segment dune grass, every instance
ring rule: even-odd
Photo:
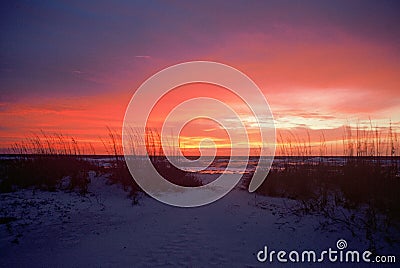
[[[377,128],[363,129],[346,127],[343,139],[343,152],[341,156],[332,157],[326,155],[326,143],[322,135],[319,148],[314,148],[314,151],[320,151],[320,155],[313,155],[310,143],[306,142],[296,142],[292,144],[282,141],[279,149],[283,156],[277,157],[265,181],[257,190],[256,194],[288,198],[297,200],[300,205],[294,209],[289,209],[289,213],[294,213],[300,216],[306,214],[322,214],[328,220],[320,225],[328,229],[332,226],[339,225],[355,234],[357,230],[364,230],[372,251],[376,248],[376,236],[381,235],[389,242],[400,243],[400,236],[392,235],[400,230],[400,171],[399,142],[396,134],[390,125],[385,134]],[[293,155],[292,151],[297,151],[299,155]],[[280,136],[281,141],[284,137]]]
[[[323,198],[328,193],[340,192],[341,196],[349,205],[356,206],[363,203],[372,203],[381,210],[397,211],[399,183],[399,160],[398,156],[399,146],[397,135],[390,126],[384,134],[379,127],[372,127],[368,129],[345,127],[343,138],[343,163],[330,162],[327,156],[327,148],[325,138],[322,132],[319,147],[313,149],[308,135],[308,140],[302,140],[291,133],[285,136],[280,133],[278,140],[278,150],[281,154],[279,167],[275,162],[264,184],[258,189],[257,193],[267,195],[285,197],[302,200],[314,200]],[[103,173],[108,177],[110,183],[120,183],[133,197],[140,189],[131,176],[124,160],[120,133],[108,127],[108,138],[102,141],[110,159],[110,166],[104,167],[89,161],[85,157],[85,153],[95,154],[93,147],[89,144],[82,145],[72,137],[68,137],[61,134],[47,134],[42,132],[12,146],[11,150],[17,157],[1,160],[0,171],[1,178],[0,191],[10,191],[18,187],[36,187],[41,189],[54,190],[61,187],[62,182],[68,179],[68,189],[79,189],[82,193],[86,192],[89,181],[88,171],[93,170],[98,174]],[[180,170],[169,163],[165,157],[158,132],[153,129],[147,129],[145,140],[140,139],[137,131],[132,129],[129,136],[132,154],[140,154],[145,149],[158,172],[171,182],[183,186],[198,186],[203,185],[193,173]],[[317,158],[312,154],[316,151],[321,152]]]
[[[42,132],[41,135],[34,135],[19,143],[14,144],[11,149],[15,156],[7,159],[1,159],[0,172],[0,192],[7,192],[15,190],[19,188],[26,188],[31,187],[44,190],[53,191],[58,189],[71,190],[77,189],[83,194],[87,193],[87,187],[90,180],[88,171],[95,169],[93,164],[85,160],[83,155],[84,147],[79,145],[74,138],[56,134],[50,135]]]

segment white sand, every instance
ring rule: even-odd
[[[93,178],[89,189],[92,194],[83,197],[75,193],[53,192],[55,193],[26,190],[0,195],[1,216],[11,216],[18,219],[7,224],[0,224],[0,266],[5,267],[19,266],[28,267],[83,266],[162,267],[166,266],[175,267],[222,267],[267,267],[273,264],[257,262],[255,254],[266,245],[277,250],[300,250],[311,249],[320,250],[330,247],[334,248],[339,237],[346,239],[350,247],[366,249],[368,245],[363,238],[362,229],[359,237],[352,237],[347,230],[338,230],[331,232],[324,232],[317,229],[322,216],[307,216],[300,218],[289,213],[284,204],[291,206],[294,202],[285,199],[256,196],[237,188],[220,200],[209,205],[197,208],[179,208],[168,206],[146,196],[141,197],[138,205],[133,205],[119,185],[107,186],[104,178]],[[380,245],[386,248],[384,253],[398,253],[387,245]],[[335,263],[335,268],[344,265]]]

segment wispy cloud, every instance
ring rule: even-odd
[[[136,55],[135,58],[147,59],[151,59],[151,56],[147,55]]]

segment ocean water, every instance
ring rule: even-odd
[[[258,157],[242,157],[234,159],[230,159],[229,157],[218,157],[208,166],[198,173],[211,174],[218,174],[226,172],[229,173],[250,173],[254,172],[258,165]],[[317,165],[324,164],[332,166],[343,166],[349,161],[353,161],[358,158],[334,157],[275,157],[271,166],[271,170],[281,170],[290,165]],[[373,163],[379,162],[381,166],[396,165],[400,168],[400,158],[380,157],[382,158],[361,158],[365,161]],[[199,166],[203,166],[208,160],[206,161],[200,162],[200,165],[192,164],[193,165],[188,164],[184,169],[188,171],[194,172],[199,169]],[[264,167],[260,165],[260,168],[268,168],[268,166]],[[241,168],[245,166],[245,169]]]

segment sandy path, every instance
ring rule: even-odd
[[[105,185],[104,179],[93,179],[90,188],[92,195],[82,197],[74,193],[57,192],[53,193],[37,192],[34,196],[31,191],[23,191],[6,196],[2,195],[2,212],[13,209],[20,219],[10,223],[8,227],[4,224],[0,225],[1,240],[0,251],[0,261],[5,267],[14,266],[89,266],[162,267],[166,266],[199,267],[220,266],[235,267],[262,267],[270,264],[257,262],[255,254],[267,244],[270,248],[290,250],[292,249],[323,248],[334,246],[338,238],[344,237],[351,241],[351,236],[344,231],[330,233],[315,231],[319,219],[311,215],[301,219],[284,213],[283,199],[279,199],[257,196],[257,202],[266,204],[263,209],[255,206],[254,196],[242,190],[236,189],[220,200],[209,205],[197,208],[178,208],[165,205],[148,197],[142,197],[139,205],[133,206],[120,187]],[[32,204],[23,209],[20,204]]]

